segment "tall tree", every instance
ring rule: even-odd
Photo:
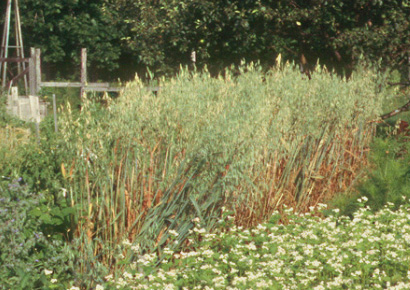
[[[376,61],[382,57],[385,65],[402,68],[409,51],[409,27],[410,11],[408,1],[378,0],[290,0],[273,1],[269,0],[231,0],[213,1],[193,0],[187,1],[158,0],[154,1],[117,1],[114,10],[124,4],[129,8],[121,20],[127,24],[124,41],[128,50],[139,57],[141,63],[164,70],[178,67],[180,63],[189,63],[189,53],[193,50],[197,51],[199,63],[222,67],[232,63],[238,62],[242,59],[258,60],[271,65],[279,52],[286,59],[308,61],[314,65],[318,59],[331,67],[342,68],[351,67],[362,54],[368,61]]]
[[[303,63],[305,69],[318,61],[341,71],[351,68],[361,55],[369,61],[377,61],[382,57],[384,65],[405,70],[410,49],[410,7],[409,0],[223,0],[219,1],[201,0],[59,0],[52,1],[32,0],[20,0],[26,45],[42,47],[45,62],[63,68],[65,63],[79,62],[80,47],[89,47],[89,58],[93,71],[101,72],[108,71],[111,75],[132,78],[135,71],[143,71],[146,66],[161,74],[171,73],[190,62],[190,52],[197,51],[197,67],[207,65],[217,71],[228,65],[245,60],[258,60],[267,65],[272,64],[280,52],[284,59]]]
[[[33,46],[41,48],[43,53],[43,61],[50,66],[54,65],[64,72],[72,72],[73,63],[78,64],[80,60],[80,49],[84,47],[88,49],[88,59],[95,70],[112,70],[118,67],[118,60],[121,53],[121,48],[118,44],[121,37],[120,32],[113,26],[111,21],[104,12],[104,7],[102,1],[96,0],[55,0],[51,1],[35,0],[25,0],[20,2],[20,6],[22,17],[22,24],[25,43],[29,46]]]

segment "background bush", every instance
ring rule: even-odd
[[[360,208],[360,204],[356,201],[359,197],[364,196],[368,199],[367,205],[371,208],[372,211],[377,211],[384,207],[387,203],[393,203],[393,209],[396,209],[405,202],[405,198],[410,197],[410,182],[409,151],[410,147],[407,137],[399,136],[400,137],[386,139],[376,138],[372,144],[370,158],[370,166],[365,177],[362,178],[352,192],[342,195],[337,196],[332,200],[331,204],[336,207],[341,209],[341,214],[351,216],[355,211]]]
[[[31,193],[24,184],[23,180],[20,178],[12,181],[0,181],[0,262],[1,266],[0,271],[0,281],[1,289],[61,289],[65,283],[73,278],[74,274],[73,264],[69,257],[69,252],[68,248],[61,239],[57,239],[49,234],[45,234],[43,230],[45,212],[41,211],[48,209],[48,202],[42,195]],[[50,279],[57,279],[53,284]],[[52,271],[51,275],[48,271]]]
[[[395,67],[401,71],[403,78],[407,76],[406,66],[410,41],[408,33],[410,14],[408,1],[385,0],[331,1],[321,0],[315,1],[297,0],[265,1],[235,0],[216,1],[206,0],[175,1],[79,0],[75,1],[57,0],[50,2],[38,0],[25,0],[20,3],[25,47],[40,47],[43,52],[43,72],[47,81],[60,77],[71,80],[79,77],[80,48],[87,47],[91,80],[104,79],[114,81],[118,79],[131,80],[136,72],[144,75],[147,66],[158,75],[177,73],[180,64],[189,64],[191,51],[197,51],[197,67],[209,66],[214,73],[218,73],[231,64],[239,64],[241,60],[253,61],[260,60],[267,66],[272,66],[279,53],[283,58],[303,63],[304,69],[311,69],[319,59],[328,66],[350,74],[362,54],[370,62],[376,62],[382,57],[385,67]],[[6,3],[0,4],[4,12]]]

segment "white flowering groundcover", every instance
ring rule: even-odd
[[[278,224],[279,214],[275,214],[267,224],[260,225],[253,229],[247,230],[233,226],[217,233],[206,233],[197,222],[190,239],[195,246],[190,252],[174,252],[168,248],[164,250],[162,263],[157,268],[158,257],[154,254],[141,255],[138,261],[130,263],[120,277],[107,276],[107,288],[118,289],[318,289],[410,289],[410,205],[408,201],[397,210],[393,211],[394,204],[390,204],[375,214],[364,203],[365,199],[359,199],[362,208],[354,214],[353,219],[338,216],[338,210],[333,210],[334,215],[324,218],[319,218],[310,213],[296,216],[291,209],[285,211],[289,216],[289,224],[285,225]],[[128,248],[138,254],[138,246],[129,244]],[[173,231],[174,236],[179,235]]]

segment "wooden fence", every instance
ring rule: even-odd
[[[1,63],[7,62],[12,63],[24,63],[28,64],[25,69],[8,81],[7,86],[8,90],[7,109],[9,113],[25,121],[32,121],[38,123],[46,116],[48,103],[42,101],[38,96],[42,88],[49,87],[80,88],[81,97],[84,93],[92,91],[97,92],[119,92],[123,89],[120,87],[114,87],[107,83],[88,83],[87,78],[87,51],[84,47],[81,51],[81,73],[79,82],[68,82],[46,81],[42,81],[41,58],[41,50],[37,48],[30,48],[30,58],[0,58]],[[26,88],[26,96],[19,96],[17,87],[15,86],[19,80],[28,76],[28,88]]]
[[[29,121],[39,122],[44,118],[47,113],[47,107],[48,103],[42,101],[38,96],[41,89],[46,87],[67,88],[80,88],[80,96],[87,92],[120,92],[124,87],[113,86],[109,83],[89,83],[87,79],[87,51],[84,47],[81,51],[81,61],[80,82],[74,82],[42,81],[41,56],[41,50],[38,48],[30,48],[30,58],[4,58],[0,57],[0,63],[23,63],[28,64],[25,69],[9,80],[5,88],[8,89],[8,103],[7,108],[10,113],[24,120]],[[27,78],[28,75],[28,88],[26,87],[26,96],[19,96],[16,85],[19,80],[23,78]],[[158,87],[147,87],[147,90],[157,93],[161,88]],[[195,53],[191,56],[194,63],[195,61]]]
[[[29,60],[29,90],[31,95],[38,95],[39,91],[44,87],[52,87],[75,88],[81,88],[81,95],[85,92],[91,91],[100,92],[119,92],[123,89],[120,87],[116,87],[112,86],[108,83],[88,83],[87,78],[87,51],[84,47],[81,51],[81,67],[80,82],[61,82],[51,81],[43,82],[41,76],[41,53],[40,49],[36,48],[31,48],[30,53],[31,56]]]
[[[9,89],[16,84],[19,80],[28,75],[28,91],[26,94],[35,96],[39,94],[42,87],[54,87],[77,88],[81,88],[81,94],[88,91],[107,92],[119,92],[123,88],[112,86],[108,83],[88,83],[87,76],[87,51],[84,47],[81,51],[81,78],[79,82],[68,82],[46,81],[42,81],[41,58],[41,50],[37,48],[30,48],[30,58],[0,58],[0,63],[24,63],[28,64],[25,70],[16,75],[8,82],[7,87]]]

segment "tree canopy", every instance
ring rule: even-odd
[[[383,65],[401,70],[404,74],[408,69],[408,57],[410,53],[410,4],[408,0],[225,0],[218,1],[204,0],[58,0],[51,1],[32,0],[20,0],[24,45],[42,48],[45,65],[62,69],[79,61],[81,47],[87,47],[92,68],[103,78],[117,77],[132,78],[135,72],[142,72],[148,67],[159,74],[173,73],[182,65],[189,64],[191,51],[197,51],[197,67],[207,66],[216,71],[242,60],[259,61],[264,65],[272,65],[279,52],[284,59],[298,61],[306,59],[311,66],[318,61],[342,72],[350,69],[361,56],[371,62],[383,59]]]

